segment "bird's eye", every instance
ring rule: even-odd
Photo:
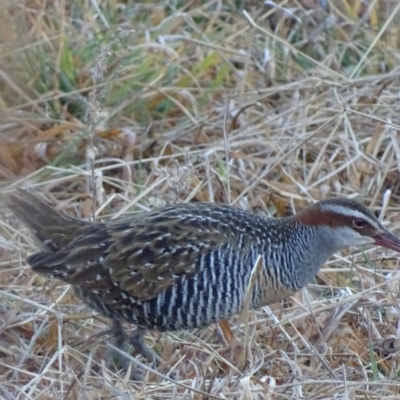
[[[354,227],[359,229],[364,227],[368,224],[367,223],[364,219],[360,218],[354,218],[353,221],[353,225]]]

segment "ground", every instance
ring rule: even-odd
[[[164,358],[158,374],[147,372],[142,382],[131,382],[128,377],[105,365],[107,339],[90,338],[107,325],[107,320],[90,312],[64,284],[32,274],[24,259],[37,248],[29,233],[3,204],[1,197],[17,187],[29,187],[42,193],[56,208],[79,218],[105,219],[158,207],[166,203],[207,201],[233,204],[241,208],[280,217],[294,213],[311,202],[333,196],[357,197],[378,214],[387,228],[396,233],[400,225],[399,147],[400,103],[400,2],[351,0],[223,1],[202,0],[157,2],[125,0],[24,1],[2,0],[0,7],[0,396],[5,399],[368,399],[399,399],[399,287],[398,254],[377,248],[349,249],[331,259],[308,287],[286,302],[267,307],[199,331],[160,334],[151,332],[145,338]]]

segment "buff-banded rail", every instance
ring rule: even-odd
[[[78,297],[94,310],[111,319],[112,323],[109,332],[113,334],[117,345],[122,347],[126,339],[121,324],[124,320],[137,326],[136,330],[130,339],[131,344],[148,360],[159,362],[161,358],[144,343],[145,330],[172,331],[203,327],[242,312],[251,274],[258,257],[262,257],[263,265],[253,284],[248,303],[249,309],[256,309],[286,299],[311,281],[326,261],[335,253],[346,247],[373,244],[400,252],[400,239],[390,233],[366,207],[354,200],[343,198],[327,199],[311,205],[295,215],[284,218],[270,218],[226,205],[207,203],[174,204],[130,217],[94,223],[72,218],[54,209],[36,195],[19,189],[8,196],[7,203],[18,218],[29,227],[42,249],[27,258],[33,272],[71,284]]]

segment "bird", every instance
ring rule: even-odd
[[[26,259],[33,272],[71,284],[76,295],[91,308],[111,320],[111,326],[107,332],[112,334],[118,346],[122,347],[126,339],[121,323],[125,321],[137,327],[129,341],[135,349],[148,360],[158,365],[162,358],[144,342],[146,330],[173,331],[200,328],[241,313],[246,305],[251,310],[287,299],[309,283],[332,255],[349,246],[376,245],[400,252],[400,239],[385,228],[367,207],[355,200],[347,198],[332,198],[313,203],[296,214],[281,218],[273,218],[243,210],[229,205],[210,203],[193,203],[175,204],[125,217],[99,222],[93,222],[76,219],[56,210],[36,194],[20,189],[7,195],[6,203],[15,215],[30,229],[40,249]],[[253,283],[249,286],[252,271],[260,256],[263,262]],[[251,292],[246,299],[246,291],[250,286]]]

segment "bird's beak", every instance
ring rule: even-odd
[[[384,231],[373,236],[374,241],[375,240],[374,244],[393,250],[400,252],[400,238],[397,237],[385,229]]]

